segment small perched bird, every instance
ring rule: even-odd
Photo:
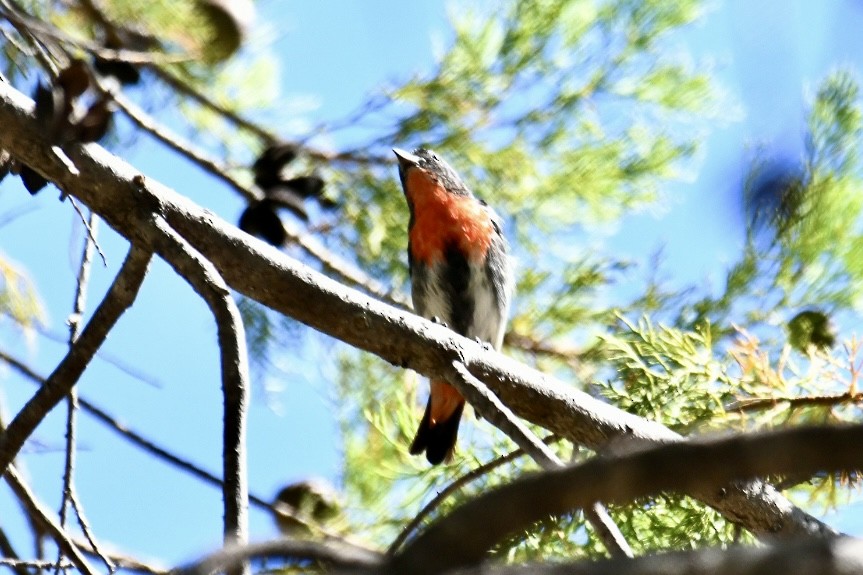
[[[502,343],[513,285],[513,275],[499,218],[493,210],[472,194],[452,167],[432,151],[420,148],[411,153],[398,149],[393,150],[398,160],[400,178],[410,213],[408,252],[414,308],[419,315],[441,322],[463,336],[486,342],[498,350]],[[430,394],[423,418],[410,448],[411,455],[425,452],[429,463],[438,464],[451,458],[465,401],[459,392],[445,381],[431,380]]]
[[[328,481],[318,478],[312,478],[287,485],[280,490],[273,502],[274,514],[277,526],[283,535],[295,537],[308,534],[308,524],[321,526],[338,517],[341,511],[342,502],[338,492]]]

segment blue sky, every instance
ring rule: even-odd
[[[738,110],[712,129],[693,181],[668,185],[671,201],[664,211],[628,217],[614,235],[602,239],[609,247],[640,261],[662,244],[675,283],[718,282],[744,242],[738,190],[751,146],[762,144],[792,158],[801,154],[804,108],[820,78],[841,63],[862,70],[859,32],[863,27],[861,3],[850,0],[811,1],[739,0],[716,5],[708,17],[678,38],[699,57],[709,57]],[[160,389],[134,380],[104,361],[96,361],[81,381],[80,392],[152,439],[213,471],[219,471],[221,405],[214,325],[203,303],[163,263],[156,262],[138,301],[112,334],[105,349],[160,380]],[[407,4],[393,0],[305,2],[260,1],[259,18],[275,36],[273,47],[281,57],[280,82],[283,98],[313,98],[319,107],[301,114],[300,124],[338,119],[355,110],[374,87],[433,69],[435,47],[446,44],[449,37],[444,3],[433,2]],[[221,493],[144,455],[83,415],[77,485],[96,534],[131,552],[170,563],[185,560],[220,544]],[[283,366],[288,371],[277,392],[266,394],[256,385],[250,419],[249,439],[252,491],[268,499],[285,482],[312,475],[335,477],[339,468],[339,441],[332,417],[334,407],[325,382],[332,371]],[[0,186],[0,216],[18,208],[30,211],[0,228],[0,251],[28,269],[47,304],[51,330],[60,334],[72,300],[76,262],[83,237],[68,203],[59,203],[53,187],[31,199],[16,181],[7,178]],[[128,158],[134,165],[232,222],[243,206],[233,193],[197,169],[176,159],[156,144],[143,137]],[[37,432],[42,445],[29,445],[25,468],[36,490],[53,508],[59,500],[59,479],[62,466],[62,413],[59,409]],[[64,352],[64,347],[41,337],[28,344],[6,327],[2,333],[12,349],[46,375]],[[101,243],[109,261],[108,270],[96,265],[87,309],[92,310],[110,282],[125,253],[125,244],[104,226]],[[34,388],[11,374],[0,391],[4,415],[14,413]],[[268,515],[252,510],[252,538],[261,540],[274,534]],[[851,510],[837,520],[840,527],[863,533],[859,511]],[[4,486],[0,488],[0,517],[16,516],[17,510]],[[20,548],[30,549],[18,533]]]

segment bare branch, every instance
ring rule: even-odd
[[[98,243],[96,239],[97,228],[98,222],[98,218],[95,214],[91,213],[89,218],[85,216],[83,211],[74,198],[69,197],[70,202],[76,212],[79,216],[81,222],[85,229],[90,240],[99,254],[103,264],[103,266],[107,266],[107,259]]]
[[[248,187],[231,175],[225,166],[221,165],[217,160],[209,156],[204,152],[195,148],[191,143],[183,141],[179,136],[170,132],[165,126],[161,125],[139,107],[116,90],[111,90],[105,87],[101,81],[98,85],[101,91],[112,99],[132,122],[178,153],[187,158],[212,175],[221,180],[250,201],[260,199],[261,194]]]
[[[222,479],[194,463],[167,450],[119,421],[104,410],[85,398],[79,397],[80,406],[84,411],[134,445],[191,475],[213,486],[223,489],[224,485]],[[0,350],[0,361],[4,361],[25,377],[40,385],[44,385],[45,379],[20,360]],[[259,496],[249,493],[249,502],[268,512],[277,512],[271,502]]]
[[[472,374],[488,386],[515,414],[579,444],[595,449],[607,448],[610,441],[633,440],[656,443],[680,441],[682,437],[663,426],[622,411],[561,382],[459,336],[444,327],[386,305],[342,285],[248,235],[157,182],[143,177],[133,168],[96,145],[67,147],[81,175],[72,177],[49,152],[50,148],[32,115],[32,101],[10,87],[0,83],[0,146],[86,203],[122,235],[138,239],[153,211],[163,214],[171,226],[216,266],[230,287],[267,306],[346,343],[375,354],[396,365],[411,368],[427,376],[443,378],[452,373],[452,361],[462,361]],[[722,492],[712,491],[691,494],[759,536],[832,535],[834,530],[796,507],[767,484],[756,482],[729,486]]]
[[[77,415],[79,407],[77,388],[72,386],[67,395],[67,406],[65,460],[63,478],[63,490],[59,515],[60,525],[65,528],[67,510],[70,504],[78,518],[78,522],[87,540],[111,573],[116,568],[109,558],[102,554],[90,528],[75,488],[74,475],[76,460],[76,443]],[[98,246],[97,242],[98,216],[92,211],[87,219],[77,206],[73,198],[69,198],[78,212],[87,231],[78,272],[72,313],[68,319],[69,333],[68,343],[71,349],[79,337],[85,309],[93,255]],[[100,249],[101,260],[106,261]]]
[[[226,544],[242,544],[248,540],[248,484],[246,438],[246,419],[248,407],[248,390],[249,384],[248,363],[244,328],[239,310],[228,287],[215,267],[181,237],[162,219],[157,217],[152,228],[151,242],[158,252],[193,288],[207,303],[216,321],[221,362],[222,388],[224,399],[223,461],[224,480],[223,493],[225,509],[224,535]]]
[[[72,567],[73,564],[65,562],[58,565],[57,561],[37,560],[23,560],[16,558],[12,558],[0,557],[0,566],[7,566],[11,568],[17,573],[24,575],[29,575],[28,568],[43,570],[55,569],[58,567],[63,568]]]
[[[178,92],[191,98],[203,106],[213,111],[237,126],[257,136],[267,144],[274,144],[279,141],[278,136],[255,123],[241,116],[237,112],[226,107],[217,102],[172,72],[161,66],[154,65],[150,67],[156,76]]]
[[[353,264],[335,255],[312,236],[302,233],[293,225],[288,222],[283,222],[285,231],[289,240],[299,246],[307,253],[322,264],[323,268],[339,277],[349,284],[360,288],[367,293],[382,301],[387,302],[403,310],[413,310],[410,302],[403,294],[388,289],[374,278],[370,276]]]
[[[624,455],[599,456],[572,467],[526,476],[475,498],[432,526],[404,548],[402,553],[390,562],[394,573],[438,573],[457,567],[478,563],[495,543],[508,534],[546,517],[585,507],[595,501],[623,503],[665,491],[687,493],[726,492],[731,482],[780,473],[858,469],[861,462],[858,446],[863,444],[863,425],[839,427],[810,427],[717,439],[704,439],[649,448]]]
[[[151,375],[127,362],[124,359],[105,350],[99,350],[96,355],[95,358],[106,362],[132,378],[136,379],[149,386],[160,389],[162,384],[156,376]],[[66,342],[66,338],[40,325],[36,325],[35,331],[49,340],[56,342]]]
[[[459,361],[453,364],[457,377],[448,378],[482,416],[512,439],[517,445],[531,456],[543,469],[550,470],[563,468],[564,464],[548,446],[537,438],[482,382],[477,379]],[[598,502],[593,502],[584,508],[585,517],[609,552],[614,557],[634,557],[633,552],[619,528],[614,522],[603,505]]]
[[[551,357],[562,361],[573,367],[577,367],[579,359],[583,356],[583,352],[573,347],[560,346],[537,338],[530,334],[520,333],[513,331],[508,331],[505,336],[504,341],[504,345],[519,349],[526,352]]]
[[[595,501],[582,509],[586,520],[597,536],[609,552],[611,556],[619,558],[623,557],[628,558],[633,558],[635,554],[626,539],[619,527],[613,520],[604,504],[598,501]]]
[[[150,258],[150,253],[133,245],[121,269],[104,299],[96,310],[79,338],[45,383],[16,415],[7,428],[0,436],[0,472],[4,471],[12,462],[25,442],[42,420],[70,390],[75,384],[108,334],[124,311],[133,303],[145,275]]]
[[[4,476],[10,487],[32,515],[36,516],[41,524],[54,540],[65,556],[85,575],[96,575],[97,571],[95,571],[77,547],[71,540],[68,535],[53,517],[52,513],[40,502],[22,480],[14,466],[10,464],[6,467]]]
[[[214,572],[228,570],[245,561],[257,558],[280,558],[289,561],[316,561],[343,568],[368,568],[380,565],[382,556],[376,553],[360,550],[354,547],[338,545],[333,543],[324,544],[311,541],[285,538],[241,547],[224,549],[186,566],[180,567],[171,572],[177,575],[209,575]]]
[[[531,456],[542,468],[547,470],[563,467],[563,463],[550,448],[536,437],[512,412],[509,408],[480,381],[475,378],[461,362],[453,362],[453,368],[456,374],[447,378],[479,413],[483,417],[508,436],[523,450]]]
[[[487,565],[455,571],[451,575],[856,575],[863,569],[863,541],[849,538],[813,539],[793,540],[767,547],[719,549],[714,548],[666,553],[626,560],[614,560],[548,565]]]

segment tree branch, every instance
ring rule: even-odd
[[[622,411],[561,382],[459,336],[444,327],[386,305],[342,285],[248,235],[157,182],[143,177],[133,168],[96,145],[69,146],[67,151],[81,173],[73,177],[52,154],[33,116],[31,99],[0,83],[0,146],[86,203],[122,235],[133,240],[143,239],[140,230],[153,212],[163,214],[169,224],[218,269],[229,286],[251,298],[320,331],[391,362],[432,377],[445,378],[454,360],[462,361],[473,375],[488,386],[516,415],[579,444],[604,449],[612,439],[660,443],[681,441],[682,437],[663,426]],[[723,490],[691,494],[759,536],[832,535],[834,530],[796,507],[767,484],[757,482],[729,486]]]
[[[63,554],[85,575],[96,575],[97,573],[60,525],[54,520],[50,511],[39,501],[22,480],[14,466],[10,464],[6,468],[4,476],[10,487],[32,515],[37,518],[48,534],[52,537]]]
[[[81,409],[129,442],[154,456],[179,469],[217,488],[224,489],[224,480],[194,463],[175,454],[162,447],[123,424],[104,410],[85,398],[79,396],[79,402]],[[20,360],[0,350],[0,361],[5,362],[25,377],[40,385],[44,385],[45,379]],[[248,501],[260,509],[272,513],[284,513],[282,509],[277,509],[271,502],[250,492]],[[321,533],[334,540],[336,536],[330,533]],[[309,525],[310,529],[320,529],[320,526]],[[297,522],[302,519],[297,517]]]
[[[101,91],[112,99],[132,122],[181,155],[187,158],[210,174],[223,181],[249,201],[260,199],[260,192],[256,192],[232,176],[224,166],[204,152],[195,148],[188,142],[183,141],[180,137],[170,132],[166,127],[159,124],[145,112],[118,91],[107,89],[100,81],[99,86]]]
[[[563,463],[550,448],[537,437],[481,382],[477,379],[459,362],[455,362],[453,366],[457,376],[448,378],[483,417],[507,435],[522,449],[526,452],[545,470],[552,470],[564,467]],[[620,530],[611,518],[603,505],[597,501],[583,508],[585,517],[612,557],[633,557],[634,553]]]
[[[243,117],[237,111],[227,108],[199,90],[184,79],[176,75],[171,71],[162,66],[153,65],[149,68],[160,79],[179,93],[183,94],[226,119],[238,127],[255,135],[268,145],[272,145],[279,141],[278,136],[258,124]]]
[[[744,412],[759,411],[773,408],[781,404],[787,404],[790,410],[807,407],[834,407],[842,405],[860,405],[863,401],[863,392],[853,392],[849,391],[841,394],[791,397],[766,397],[741,399],[728,407],[729,411],[740,411]]]
[[[108,334],[124,311],[132,304],[143,281],[151,255],[149,252],[133,245],[121,269],[104,299],[96,310],[81,335],[45,383],[16,415],[4,432],[0,436],[0,475],[10,465],[27,439],[46,415],[56,406],[75,384]]]
[[[401,554],[391,560],[391,572],[396,573],[437,573],[480,562],[495,543],[507,535],[546,517],[585,507],[595,501],[623,503],[662,492],[698,493],[715,492],[721,496],[732,482],[771,474],[858,469],[861,463],[859,445],[863,444],[863,424],[840,427],[810,427],[716,439],[706,439],[653,447],[623,455],[598,456],[575,466],[526,476],[474,498],[432,526],[404,548]]]
[[[461,362],[455,361],[453,365],[454,373],[447,378],[476,410],[478,414],[487,420],[511,439],[544,469],[549,470],[563,467],[563,463],[554,452],[524,425],[500,399],[495,395],[480,381],[473,376]]]
[[[111,549],[104,554],[110,558],[116,567],[125,571],[136,572],[152,575],[168,575],[169,571],[168,569],[157,565],[153,565],[142,561],[136,558],[128,556],[115,550]],[[76,546],[85,554],[90,555],[97,556],[97,552],[91,547],[89,542],[73,539]]]
[[[67,508],[70,504],[76,515],[83,534],[110,572],[114,571],[115,567],[109,558],[101,553],[86,517],[75,487],[74,476],[76,465],[76,436],[79,402],[76,387],[72,386],[67,395],[67,408],[65,458],[62,499],[59,513],[60,525],[65,528]],[[68,346],[72,347],[79,337],[85,309],[93,255],[97,247],[98,216],[92,211],[87,219],[81,211],[78,211],[87,232],[79,266],[72,312],[67,322],[69,327]]]
[[[161,217],[157,217],[152,225],[151,244],[158,252],[193,288],[207,303],[216,321],[221,362],[222,388],[224,399],[223,466],[224,477],[223,494],[225,510],[224,536],[226,545],[244,544],[248,539],[248,485],[246,435],[246,419],[248,408],[248,393],[249,381],[245,333],[239,310],[226,284],[211,262],[204,258],[169,226]]]
[[[326,563],[334,567],[349,568],[354,569],[380,566],[382,556],[376,553],[360,550],[354,547],[329,543],[325,544],[304,540],[297,540],[284,538],[271,541],[240,547],[224,549],[183,567],[179,567],[172,571],[175,575],[209,575],[214,572],[227,570],[246,561],[257,558],[281,558],[292,561],[313,561]]]
[[[621,559],[591,562],[587,561],[566,564],[498,565],[486,565],[454,571],[451,575],[852,575],[860,573],[863,563],[863,541],[849,538],[793,540],[767,547],[717,549],[713,548],[665,553],[625,560]]]

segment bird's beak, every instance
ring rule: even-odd
[[[417,166],[420,161],[419,157],[404,150],[397,148],[393,148],[393,151],[396,156],[398,161],[401,168],[404,169]]]

